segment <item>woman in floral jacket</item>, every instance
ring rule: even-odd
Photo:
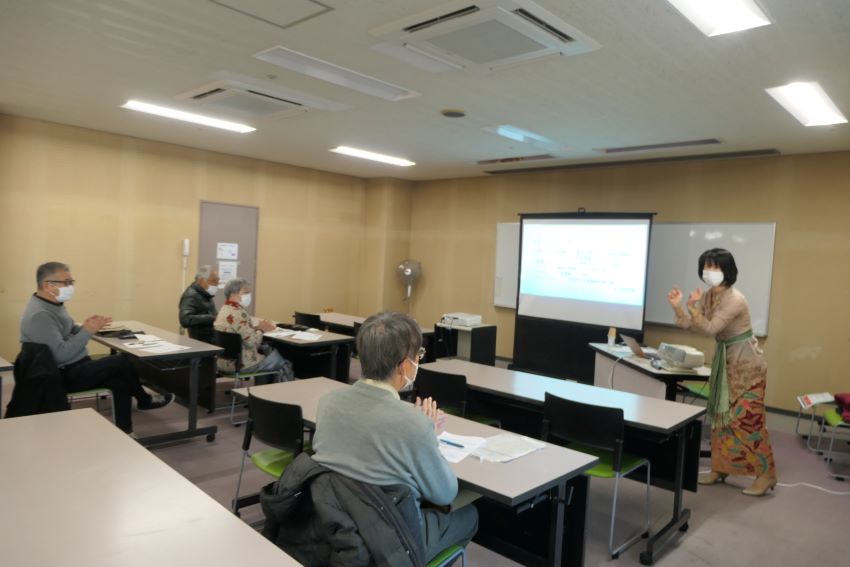
[[[273,374],[256,378],[256,384],[289,380],[293,378],[292,364],[282,357],[276,349],[269,350],[267,354],[263,354],[265,347],[263,340],[264,333],[277,329],[269,320],[261,320],[254,326],[252,319],[246,308],[251,304],[251,294],[247,279],[235,278],[228,281],[224,288],[226,301],[220,310],[214,324],[215,331],[237,333],[242,336],[241,372],[248,373],[277,371],[277,375]],[[228,372],[236,371],[232,360],[219,358],[218,365],[220,370]]]

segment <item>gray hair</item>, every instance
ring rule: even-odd
[[[212,266],[208,265],[202,265],[198,267],[195,276],[195,280],[204,279],[208,279],[212,271]]]
[[[231,295],[238,294],[242,288],[248,285],[248,281],[243,278],[235,278],[228,280],[224,288],[224,292],[225,298],[229,298]]]
[[[70,267],[66,264],[59,262],[48,262],[38,266],[36,275],[37,283],[37,288],[40,289],[45,280],[53,276],[57,271],[70,271]]]
[[[361,365],[363,377],[378,380],[390,380],[396,368],[407,358],[417,360],[418,351],[422,343],[422,336],[420,328],[410,316],[399,312],[382,312],[371,316],[362,324],[356,338],[357,347]]]

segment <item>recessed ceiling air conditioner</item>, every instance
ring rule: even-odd
[[[537,60],[543,57],[556,54],[575,55],[598,49],[600,45],[571,25],[529,0],[456,0],[425,12],[369,30],[371,34],[383,41],[372,48],[430,71],[464,70],[487,72]]]
[[[336,111],[350,108],[345,105],[293,90],[246,80],[222,79],[180,94],[176,98],[211,112],[231,117],[270,120],[275,120],[299,115],[309,111],[320,110]],[[221,71],[218,76],[235,76],[236,74]]]

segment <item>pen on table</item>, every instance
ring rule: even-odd
[[[441,438],[440,441],[441,442],[451,446],[460,448],[464,448],[464,445],[451,441],[444,439]]]

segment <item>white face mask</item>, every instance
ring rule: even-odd
[[[74,286],[70,284],[69,286],[57,287],[59,293],[56,298],[56,301],[62,303],[69,301],[73,297],[74,293]]]
[[[206,288],[206,291],[209,295],[213,296],[217,293],[218,287],[219,286],[215,286],[211,285]]]
[[[722,271],[718,270],[703,269],[703,281],[710,286],[715,287],[721,284],[724,280],[724,275]]]
[[[413,389],[414,382],[418,373],[419,364],[412,360],[408,359],[414,365],[415,369],[414,373],[413,378],[409,378],[408,376],[404,375],[405,383],[400,390],[400,392],[407,392]]]
[[[244,307],[246,308],[250,306],[252,298],[251,293],[241,294],[240,304]]]

